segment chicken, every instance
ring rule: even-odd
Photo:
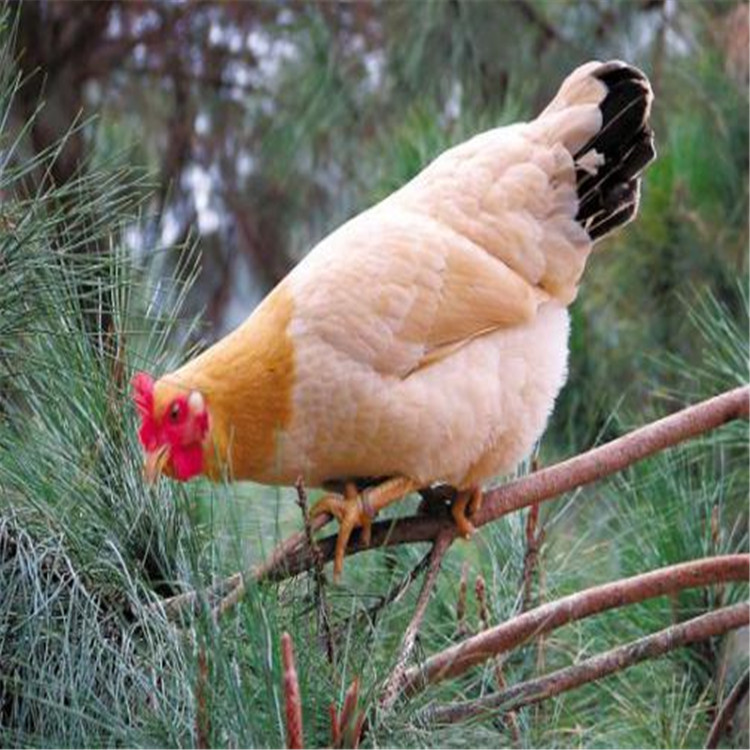
[[[289,485],[301,477],[309,487],[344,486],[344,493],[325,496],[312,512],[332,514],[341,522],[333,570],[338,577],[351,531],[360,526],[366,539],[376,512],[414,490],[445,482],[459,492],[452,511],[461,534],[473,532],[469,516],[479,507],[483,482],[513,469],[539,440],[567,374],[569,312],[593,243],[635,216],[639,204],[640,173],[656,154],[648,121],[653,94],[645,74],[623,62],[589,62],[572,72],[548,107],[534,120],[484,132],[444,152],[405,186],[328,235],[286,276],[242,325],[186,365],[156,380],[142,372],[133,379],[147,477],[163,473],[182,481],[200,474]]]

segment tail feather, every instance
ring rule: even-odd
[[[640,173],[655,157],[653,133],[649,125],[649,117],[653,94],[647,78],[640,70],[618,61],[603,64],[588,73],[608,87],[606,94],[599,104],[602,122],[597,134],[573,155],[577,166],[576,187],[578,199],[578,211],[576,219],[588,233],[592,240],[597,240],[632,219],[637,211],[640,194]]]

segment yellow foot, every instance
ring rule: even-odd
[[[466,539],[470,539],[475,532],[475,528],[466,515],[467,505],[470,515],[475,514],[480,509],[483,495],[480,487],[461,491],[451,506],[451,512],[459,533],[462,536]]]
[[[311,512],[311,518],[325,513],[334,516],[339,522],[339,533],[337,539],[334,560],[334,581],[338,581],[343,568],[343,560],[348,542],[354,529],[361,528],[363,545],[368,546],[370,542],[372,522],[378,512],[389,504],[401,498],[415,488],[415,484],[410,480],[403,478],[389,479],[378,486],[367,489],[360,494],[353,483],[346,483],[343,495],[329,494],[316,503]]]

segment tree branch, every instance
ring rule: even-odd
[[[604,445],[522,478],[485,492],[481,509],[471,520],[475,527],[481,527],[519,509],[560,496],[566,492],[594,482],[619,471],[647,457],[738,419],[748,419],[750,387],[746,386],[731,390],[646,425]],[[237,573],[207,592],[210,598],[218,591],[231,591],[222,604],[222,612],[234,605],[244,593],[244,578],[257,580],[282,580],[308,570],[315,565],[315,554],[304,543],[304,532],[299,532],[280,544],[268,560],[245,574]],[[376,522],[372,527],[372,535],[369,547],[364,546],[358,532],[353,533],[346,555],[352,555],[367,549],[421,542],[434,542],[441,533],[456,533],[450,517],[417,516],[402,519]],[[162,602],[168,617],[174,617],[187,606],[193,606],[198,598],[194,591]],[[332,535],[318,541],[318,548],[325,561],[333,559],[336,537]],[[314,530],[318,530],[330,520],[326,515],[315,519]]]
[[[442,533],[437,539],[431,551],[426,576],[416,604],[412,618],[403,636],[400,652],[395,665],[382,691],[380,703],[382,709],[389,710],[400,694],[406,670],[406,665],[412,653],[420,627],[436,582],[442,561],[455,536],[448,533]]]
[[[718,747],[719,740],[727,728],[740,702],[747,693],[750,686],[750,672],[746,671],[737,681],[719,710],[706,741],[705,747],[709,749]]]
[[[486,630],[490,628],[490,624],[489,609],[487,604],[486,585],[483,576],[478,575],[475,584],[475,591],[479,612],[479,616],[482,628]],[[513,741],[515,747],[519,748],[523,745],[516,711],[508,711],[508,723]],[[498,690],[503,691],[508,687],[503,672],[503,660],[496,656],[494,667],[494,673],[496,685]]]
[[[723,634],[750,623],[750,608],[747,603],[741,603],[711,612],[588,659],[581,663],[514,686],[501,692],[472,701],[439,706],[423,711],[418,719],[430,725],[459,722],[489,712],[509,712],[540,701],[602,678],[645,660],[656,658],[677,648]]]
[[[647,457],[737,419],[748,419],[750,388],[746,386],[729,391],[651,423],[597,448],[484,493],[481,509],[472,519],[474,526],[478,528],[520,509],[557,497],[566,492],[594,482],[619,471]],[[378,547],[432,541],[446,528],[454,529],[453,521],[449,518],[419,516],[373,524],[370,547],[363,546],[359,534],[354,534],[347,550],[347,555]],[[266,567],[265,575],[272,580],[280,580],[307,570],[313,563],[312,555],[304,548],[299,548],[292,554],[278,561],[276,565]],[[319,541],[319,547],[326,560],[332,560],[336,539],[334,535]]]
[[[163,606],[166,616],[170,619],[178,618],[179,614],[189,608],[197,608],[200,602],[200,597],[203,593],[210,604],[224,593],[229,592],[222,602],[223,608],[222,612],[235,604],[244,595],[245,587],[245,578],[259,580],[264,578],[298,547],[305,544],[307,529],[292,535],[278,545],[264,563],[257,566],[246,574],[239,572],[232,575],[211,587],[204,592],[200,592],[196,590],[183,593],[152,605],[153,610]],[[310,527],[313,532],[317,531],[332,519],[326,515],[321,515],[311,520]]]
[[[750,554],[740,554],[715,557],[679,564],[587,589],[538,607],[467,639],[432,656],[422,666],[410,668],[404,676],[403,689],[408,696],[423,690],[428,685],[459,675],[475,665],[568,623],[606,611],[689,588],[730,581],[747,581],[750,576]]]

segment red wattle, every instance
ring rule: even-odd
[[[174,471],[175,478],[184,481],[198,475],[202,472],[203,458],[202,446],[199,444],[192,444],[188,446],[180,446],[172,447],[171,454],[171,461]]]

